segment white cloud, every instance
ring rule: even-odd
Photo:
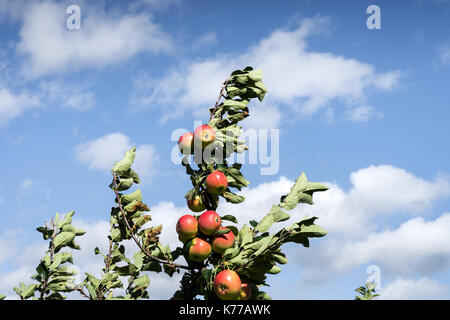
[[[215,32],[207,32],[194,39],[194,40],[192,44],[192,49],[194,50],[198,50],[215,44],[218,42],[217,35]]]
[[[337,269],[346,270],[356,266],[360,266],[366,264],[378,264],[382,266],[382,270],[402,274],[412,274],[419,273],[424,274],[439,270],[446,269],[450,264],[450,236],[448,232],[450,225],[450,213],[447,213],[432,221],[426,221],[421,216],[404,222],[397,230],[388,230],[377,233],[370,233],[365,240],[359,241],[348,242],[334,255],[333,262]]]
[[[244,120],[245,128],[247,129],[251,128],[258,129],[270,129],[279,128],[282,118],[281,113],[278,107],[272,105],[268,105],[264,103],[260,105],[254,105],[250,110],[250,116]]]
[[[360,207],[363,203],[368,212],[375,213],[383,213],[395,211],[409,211],[413,213],[421,212],[427,209],[432,202],[439,198],[450,194],[450,182],[448,178],[439,176],[433,181],[428,181],[421,178],[417,177],[403,169],[394,167],[389,165],[381,165],[377,166],[370,166],[352,173],[350,179],[354,187],[350,192],[350,206]]]
[[[20,116],[25,112],[29,110],[35,109],[41,106],[40,99],[36,96],[34,96],[24,92],[17,94],[10,91],[9,89],[0,87],[0,127],[1,127],[7,124],[12,120]]]
[[[80,67],[100,67],[118,63],[124,61],[141,53],[170,53],[172,46],[171,37],[160,29],[158,25],[152,22],[150,15],[145,13],[135,14],[117,14],[117,12],[110,12],[106,14],[101,10],[85,3],[81,8],[82,18],[80,30],[67,30],[65,26],[65,20],[69,16],[65,14],[66,5],[51,1],[33,2],[24,8],[22,19],[23,25],[19,33],[20,39],[16,49],[27,58],[23,67],[23,72],[30,77],[36,77],[52,73],[72,71]]]
[[[137,89],[132,99],[133,108],[148,108],[163,102],[174,106],[169,118],[179,116],[186,112],[197,112],[214,103],[222,83],[230,71],[249,65],[263,69],[265,82],[269,90],[267,97],[268,101],[282,102],[304,116],[311,116],[321,109],[327,109],[330,101],[341,101],[352,107],[366,105],[366,97],[371,89],[390,90],[398,83],[401,73],[397,71],[382,73],[376,72],[372,65],[329,53],[312,51],[308,48],[307,37],[327,29],[328,23],[326,18],[303,19],[297,29],[291,30],[278,29],[245,52],[238,54],[224,54],[208,59],[187,61],[175,71],[171,71],[161,79],[154,79],[147,90]],[[369,116],[366,107],[365,120]],[[259,107],[256,103],[253,108]]]
[[[87,110],[91,108],[95,105],[95,98],[93,92],[88,92],[84,86],[79,84],[71,84],[65,83],[61,81],[50,81],[48,82],[42,82],[40,85],[42,92],[46,99],[46,101],[59,103],[61,107],[66,108],[82,111]]]
[[[448,45],[442,45],[439,49],[439,58],[442,64],[443,65],[445,66],[450,65],[450,46]]]
[[[90,168],[106,171],[111,169],[115,161],[121,160],[125,152],[131,148],[133,144],[128,136],[121,133],[112,133],[76,146],[75,150],[76,156],[80,162],[86,164]],[[155,150],[154,146],[150,145],[138,145],[136,152],[136,156],[133,168],[135,168],[139,175],[146,180],[142,182],[149,182],[149,181],[155,173],[155,162],[157,162],[159,157]]]
[[[382,113],[378,112],[372,107],[365,105],[364,105],[354,108],[348,110],[347,114],[347,118],[352,121],[355,122],[366,122],[371,119],[374,118],[381,118],[383,117]]]
[[[446,299],[448,292],[448,287],[444,284],[429,278],[423,277],[417,280],[400,278],[390,283],[380,291],[380,296],[376,299],[389,300],[412,300],[435,299]]]

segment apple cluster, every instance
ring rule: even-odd
[[[234,246],[235,242],[235,234],[230,230],[226,232],[227,228],[221,226],[221,218],[215,211],[209,210],[204,212],[198,217],[188,214],[180,217],[176,225],[176,230],[180,240],[184,245],[184,249],[185,257],[188,262],[201,263],[208,259],[213,252],[221,255],[228,249]],[[250,298],[251,294],[251,287],[249,283],[241,280],[238,274],[232,270],[223,270],[216,275],[214,281],[214,289],[217,296],[223,300],[246,300]]]
[[[228,249],[233,247],[235,243],[235,235],[231,230],[221,225],[221,217],[215,211],[207,209],[200,194],[199,193],[187,200],[187,205],[192,212],[204,212],[198,216],[187,214],[179,218],[176,227],[179,239],[184,245],[184,255],[188,263],[202,263],[208,259],[213,252],[217,254],[221,255]],[[251,296],[251,287],[249,283],[241,280],[240,276],[233,270],[223,270],[216,275],[214,279],[214,290],[217,296],[223,300],[248,300]],[[179,138],[178,145],[180,152],[185,155],[189,155],[193,154],[194,147],[200,147],[204,149],[214,142],[216,138],[215,130],[208,125],[201,125],[192,132],[185,133]],[[226,175],[219,170],[215,170],[207,175],[205,182],[206,191],[213,197],[217,197],[225,192],[228,187],[228,181]]]

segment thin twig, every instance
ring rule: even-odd
[[[83,287],[77,287],[75,290],[79,292],[81,292],[79,293],[88,299],[91,300],[91,297],[85,293],[83,289],[81,288]]]
[[[213,110],[210,115],[210,120],[209,118],[210,122],[219,104],[222,97],[224,97],[224,92],[225,90],[232,78],[230,77],[229,76],[223,84],[217,100],[213,109]]]
[[[117,198],[119,209],[122,214],[123,218],[125,224],[127,229],[134,241],[143,253],[150,259],[157,262],[170,265],[171,266],[178,268],[187,269],[191,269],[187,266],[176,264],[168,260],[164,260],[156,257],[152,255],[146,250],[145,249],[140,242],[136,237],[130,226],[121,202],[120,197],[118,193],[118,186],[116,181],[117,177],[115,172],[113,172],[113,176],[114,192]]]

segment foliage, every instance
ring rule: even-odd
[[[379,294],[375,294],[375,290],[376,284],[372,282],[369,282],[364,285],[366,286],[362,286],[354,290],[360,294],[362,295],[360,296],[356,295],[355,298],[355,300],[370,300],[378,296],[379,296]]]
[[[49,225],[42,226],[36,229],[42,234],[44,240],[49,240],[49,247],[45,255],[40,262],[36,269],[37,274],[32,277],[36,282],[27,286],[25,283],[21,283],[13,289],[22,300],[32,299],[35,300],[62,300],[67,297],[60,293],[69,293],[77,290],[81,290],[74,282],[77,271],[66,265],[73,264],[72,253],[65,251],[61,251],[65,248],[80,249],[79,245],[75,241],[76,237],[81,236],[86,233],[81,229],[77,228],[72,225],[72,218],[75,212],[71,210],[62,220],[57,212],[55,218],[51,220]]]

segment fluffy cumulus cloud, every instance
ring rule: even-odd
[[[204,60],[189,61],[177,69],[183,71],[171,71],[163,79],[156,79],[144,90],[138,78],[132,102],[133,108],[143,108],[170,101],[175,107],[171,116],[179,116],[185,112],[196,112],[201,108],[214,102],[221,83],[230,71],[248,65],[263,69],[266,84],[271,93],[267,96],[269,105],[276,101],[288,105],[303,116],[310,116],[322,109],[326,109],[329,102],[335,100],[344,102],[350,110],[348,118],[354,121],[366,121],[370,118],[379,114],[366,106],[365,98],[370,90],[392,90],[397,83],[401,75],[399,71],[377,72],[372,65],[350,58],[334,55],[330,53],[313,51],[308,46],[307,39],[312,35],[327,29],[328,23],[326,17],[305,18],[295,30],[278,29],[241,54],[228,55],[224,54]],[[272,118],[277,109],[272,107],[271,112],[260,112],[258,119],[259,124]]]
[[[78,160],[86,165],[90,168],[105,171],[110,170],[115,161],[122,159],[125,152],[130,149],[133,145],[129,137],[120,132],[107,134],[101,137],[81,144],[75,147],[75,153]],[[153,145],[139,145],[137,147],[136,156],[134,164],[135,169],[145,181],[143,182],[149,182],[155,172],[154,163],[158,161],[159,157]]]
[[[30,77],[35,77],[53,73],[67,72],[79,67],[91,67],[104,66],[121,62],[141,53],[167,53],[171,51],[172,45],[171,37],[152,21],[151,16],[146,13],[134,14],[111,12],[105,14],[104,10],[87,3],[80,5],[82,19],[80,30],[69,30],[65,27],[68,14],[66,14],[67,5],[50,1],[41,1],[29,4],[25,7],[20,16],[22,26],[19,33],[20,39],[16,50],[26,58],[23,68],[24,73]]]
[[[391,300],[412,300],[435,299],[446,299],[448,292],[448,287],[442,283],[426,277],[423,277],[417,280],[400,278],[390,283],[380,291],[381,295],[376,299]]]
[[[0,128],[4,126],[14,119],[20,116],[24,113],[30,110],[34,110],[42,106],[40,99],[37,95],[30,94],[25,92],[17,93],[11,91],[10,89],[0,86]]]

